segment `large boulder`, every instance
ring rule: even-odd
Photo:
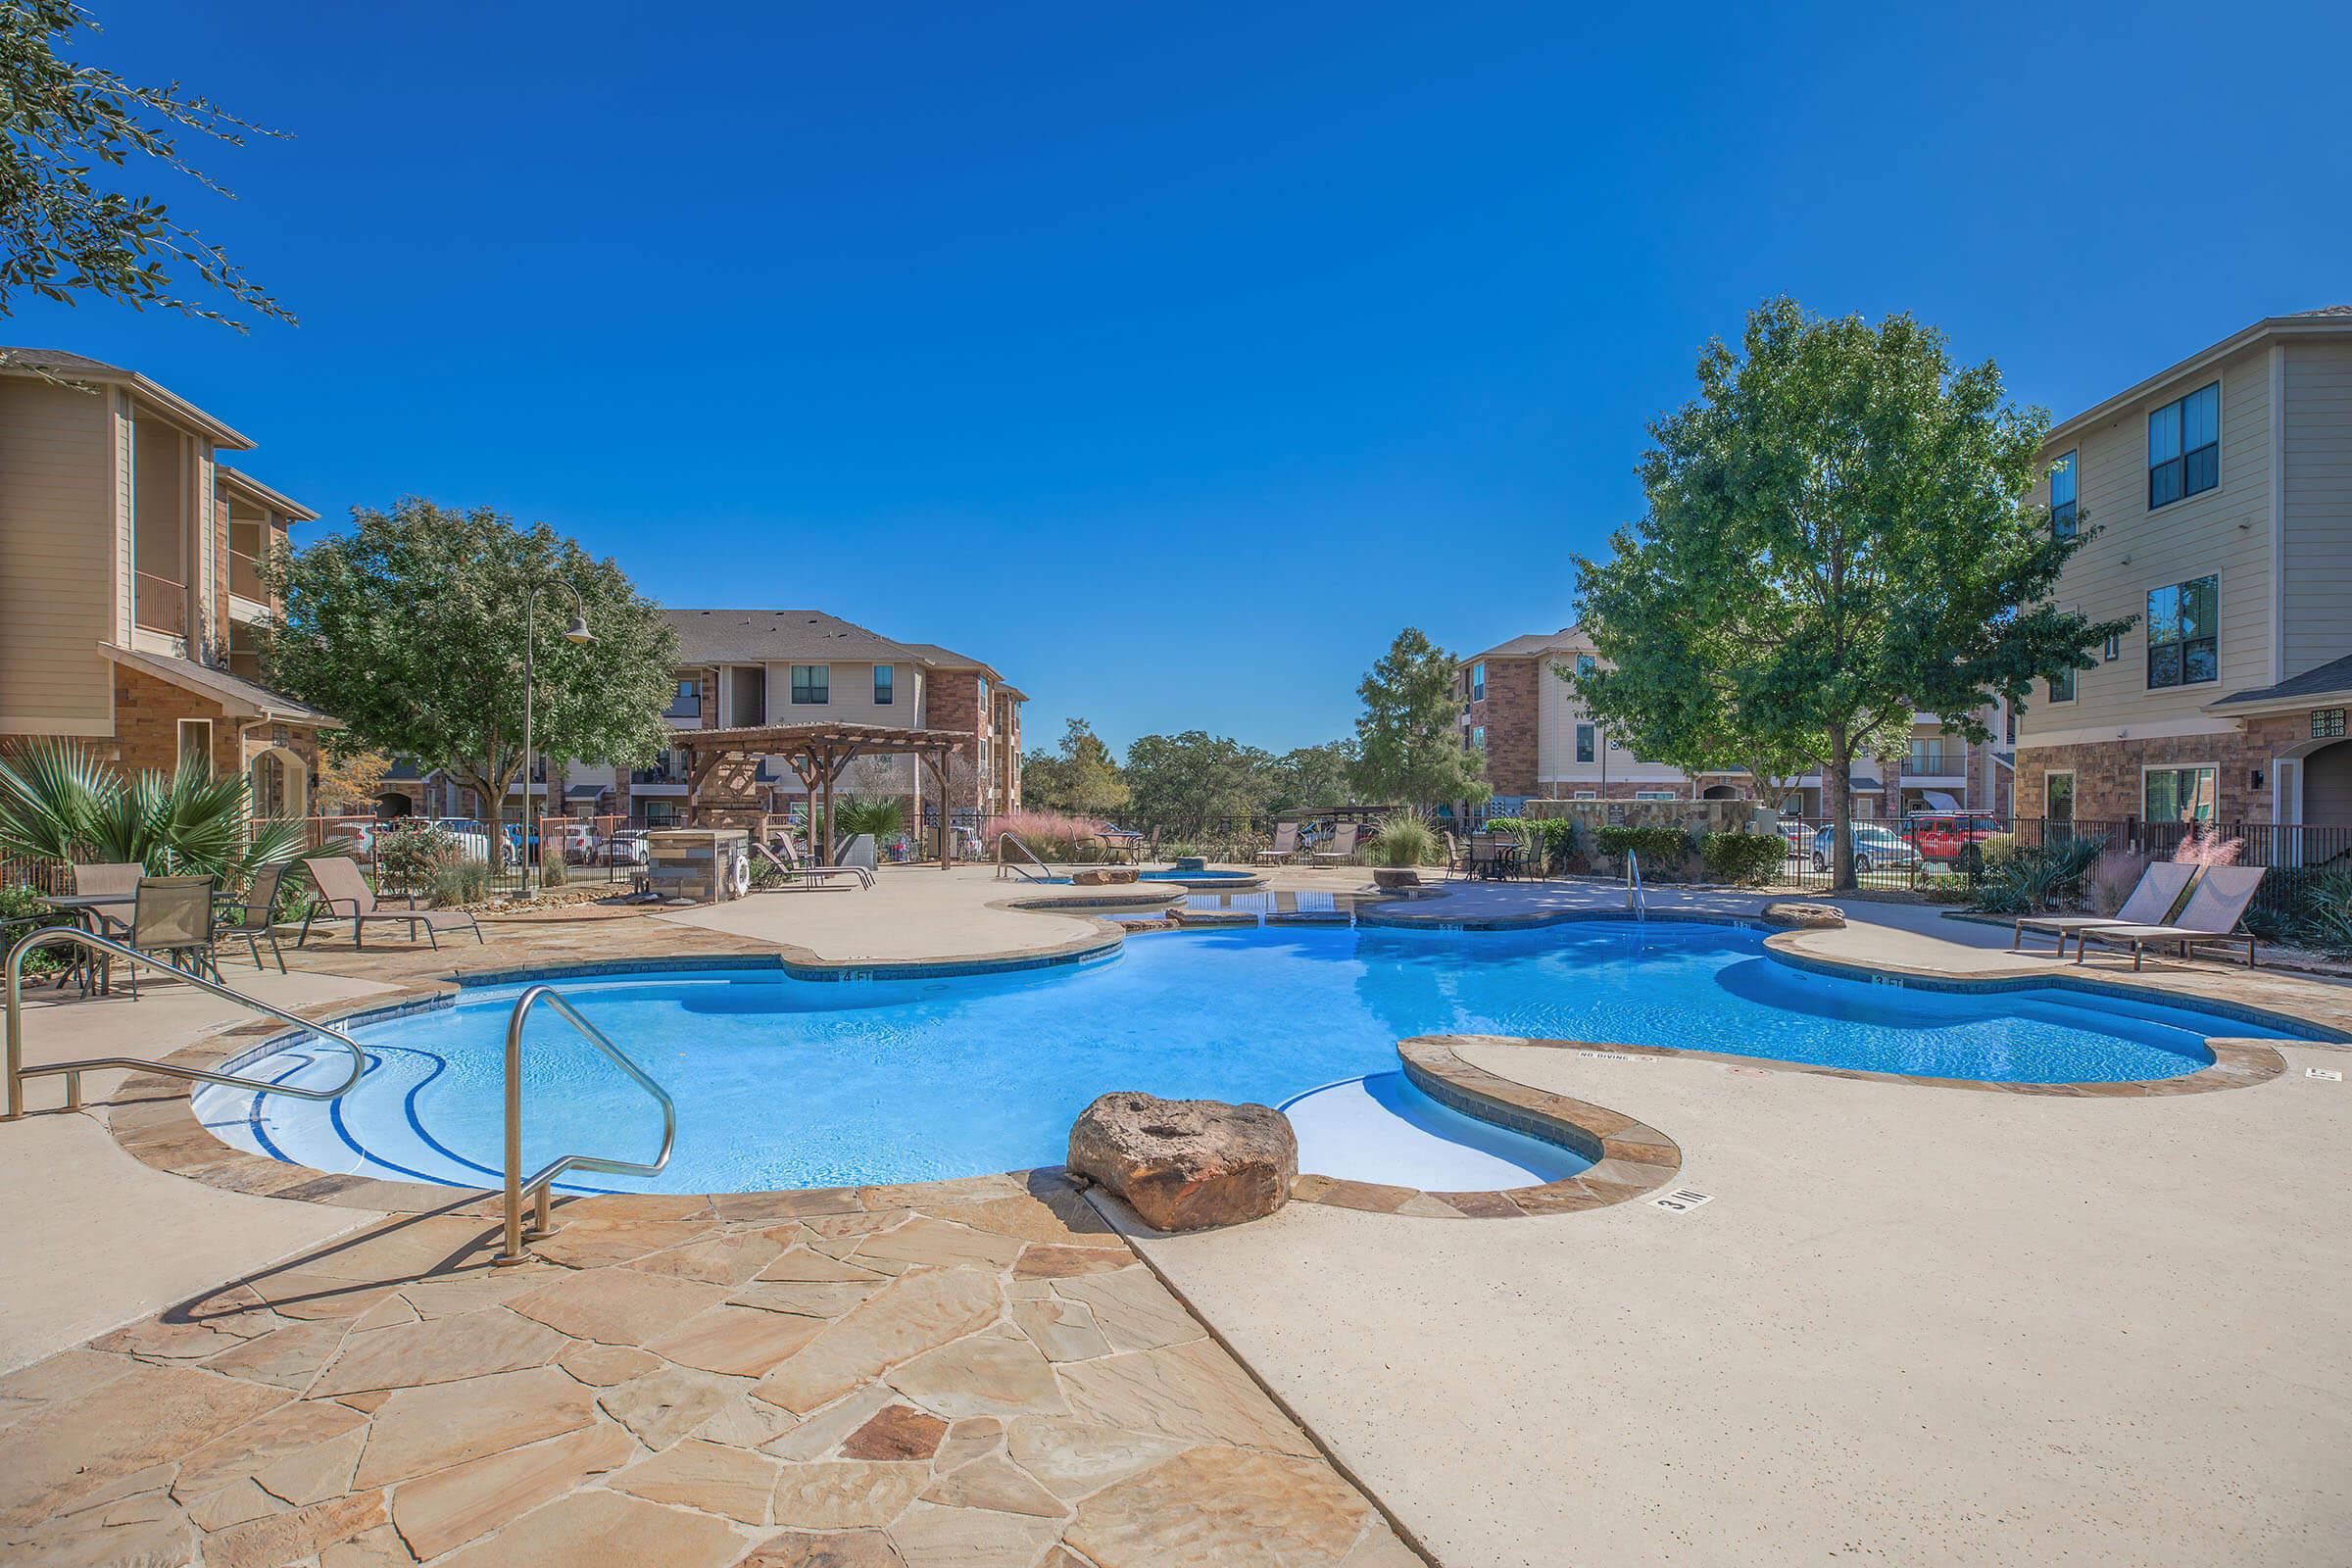
[[[1263,1104],[1163,1099],[1139,1092],[1116,1092],[1100,1097],[1078,1118],[1070,1135],[1067,1163],[1072,1172],[1123,1198],[1147,1223],[1161,1231],[1183,1232],[1238,1223],[1269,1215],[1288,1200],[1298,1168],[1296,1134],[1284,1114]]]
[[[1785,901],[1767,904],[1760,912],[1765,923],[1779,928],[1803,930],[1843,928],[1847,922],[1843,912],[1833,905]]]
[[[1095,886],[1131,884],[1137,882],[1140,873],[1137,867],[1100,866],[1074,870],[1070,879],[1074,885]]]

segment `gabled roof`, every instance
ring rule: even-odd
[[[137,371],[68,352],[26,347],[0,347],[0,374],[34,376],[63,381],[123,386],[209,437],[217,445],[234,450],[251,450],[254,444],[249,438]]]
[[[2207,711],[2246,710],[2277,705],[2304,706],[2315,700],[2332,698],[2352,693],[2352,654],[2309,669],[2272,686],[2236,692],[2205,706]]]
[[[328,713],[223,669],[190,660],[154,655],[110,644],[100,644],[100,653],[114,663],[131,666],[167,683],[220,705],[230,716],[265,718],[325,728],[341,728],[343,722]]]
[[[842,660],[854,662],[923,662],[916,651],[844,619],[813,610],[723,610],[664,609],[664,613],[678,634],[681,662],[691,664],[737,662],[743,662]]]
[[[1480,653],[1467,656],[1460,662],[1506,659],[1535,658],[1546,652],[1571,647],[1579,635],[1578,628],[1572,625],[1550,633],[1528,634],[1514,638]]]
[[[2225,358],[2271,337],[2352,334],[2352,305],[2334,305],[2264,318],[2052,427],[2044,446],[2060,443],[2086,427],[2133,407],[2171,382],[2207,369]]]

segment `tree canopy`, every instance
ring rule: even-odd
[[[1414,627],[1404,628],[1357,688],[1365,710],[1356,722],[1358,748],[1348,775],[1359,798],[1368,803],[1429,807],[1456,801],[1483,802],[1493,791],[1484,777],[1484,753],[1463,747],[1461,724],[1462,706],[1455,696],[1456,660]]]
[[[0,0],[0,318],[12,314],[12,301],[20,291],[71,304],[79,293],[242,326],[199,296],[206,293],[260,316],[292,321],[292,316],[214,245],[149,195],[116,189],[93,177],[93,170],[167,169],[222,197],[230,194],[186,162],[177,143],[184,133],[241,146],[247,134],[276,135],[172,85],[135,86],[108,70],[74,63],[58,52],[78,32],[99,30],[89,14],[71,0]]]
[[[1873,326],[1860,318],[1817,319],[1785,298],[1751,312],[1740,352],[1714,341],[1697,362],[1698,397],[1650,425],[1653,444],[1641,465],[1647,514],[1613,536],[1607,561],[1577,560],[1582,620],[1604,663],[1573,681],[1586,705],[1640,752],[1695,771],[1738,767],[1768,774],[1809,757],[1823,772],[1825,812],[1838,824],[1838,885],[1852,885],[1846,824],[1852,760],[1901,748],[1917,709],[1978,742],[1988,738],[1981,712],[1997,697],[2020,703],[2034,680],[2095,664],[2089,651],[2131,621],[2096,622],[2052,601],[2062,567],[2092,530],[2060,536],[2043,507],[2028,505],[2048,416],[2006,402],[1995,365],[1954,368],[1943,335],[1901,314]]]
[[[1022,793],[1025,803],[1037,808],[1089,816],[1113,814],[1129,804],[1131,793],[1111,753],[1084,718],[1070,717],[1056,750],[1030,753],[1022,759]]]
[[[1173,735],[1145,735],[1128,746],[1123,775],[1132,793],[1133,813],[1139,823],[1190,831],[1224,817],[1255,816],[1267,811],[1269,795],[1267,770],[1273,760],[1264,751],[1196,729]]]
[[[676,637],[658,606],[640,596],[612,560],[596,560],[541,523],[524,531],[488,508],[460,512],[410,496],[387,513],[355,507],[352,530],[268,564],[265,573],[283,603],[282,615],[258,628],[264,665],[275,686],[345,720],[349,744],[379,748],[447,771],[474,790],[494,815],[522,767],[525,597],[536,583],[534,744],[541,757],[616,765],[646,765],[667,742],[662,713],[674,690]],[[565,584],[577,590],[593,642],[575,645],[561,635],[574,605]]]
[[[1295,749],[1271,760],[1268,769],[1268,808],[1275,812],[1335,807],[1350,802],[1348,775],[1355,761],[1355,748],[1352,742],[1341,741]]]

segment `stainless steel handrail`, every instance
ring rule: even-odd
[[[1627,907],[1634,910],[1643,918],[1646,913],[1646,900],[1641,877],[1637,853],[1627,850]]]
[[[550,1188],[557,1176],[573,1169],[650,1176],[664,1170],[673,1151],[677,1116],[671,1097],[552,987],[535,984],[519,997],[510,1016],[505,1050],[504,1249],[492,1261],[505,1266],[527,1260],[522,1243],[552,1235]],[[528,1012],[542,1000],[549,1003],[605,1055],[656,1099],[662,1111],[663,1131],[660,1154],[649,1163],[581,1154],[564,1154],[526,1179],[521,1176],[521,1039]],[[534,1224],[527,1233],[521,1225],[522,1195],[536,1191]]]
[[[1007,870],[1017,871],[1025,880],[1050,880],[1050,867],[1030,847],[1009,832],[1001,832],[998,836],[998,876],[1001,881]],[[1009,843],[1017,847],[1038,869],[1034,873],[1022,865],[1004,859],[1004,846]]]
[[[122,1069],[152,1072],[250,1091],[313,1101],[336,1100],[356,1085],[365,1071],[366,1057],[355,1042],[343,1033],[194,974],[122,943],[74,927],[49,927],[30,933],[11,947],[6,965],[6,1061],[7,1121],[24,1115],[24,1078],[64,1074],[68,1089],[66,1110],[82,1109],[80,1075],[89,1070]],[[330,1089],[307,1089],[163,1061],[118,1056],[90,1058],[24,1068],[22,1063],[22,1000],[24,960],[31,951],[72,944],[170,974],[205,992],[314,1033],[346,1049],[352,1055],[351,1071],[344,1081]]]

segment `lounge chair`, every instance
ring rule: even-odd
[[[755,853],[766,861],[774,873],[802,886],[825,886],[846,877],[862,890],[874,886],[874,873],[861,866],[841,865],[829,867],[808,866],[801,863],[797,843],[789,837],[782,841],[785,852],[781,857],[765,843],[754,841],[752,846]]]
[[[1312,852],[1310,858],[1316,864],[1344,864],[1351,860],[1355,853],[1360,829],[1358,823],[1341,823],[1336,829],[1329,849]]]
[[[2077,964],[2083,962],[2088,941],[2132,949],[2133,969],[2138,971],[2145,949],[2151,945],[2178,944],[2184,958],[2196,944],[2245,944],[2247,967],[2256,967],[2256,937],[2238,927],[2268,867],[2258,866],[2211,866],[2201,876],[2173,924],[2134,924],[2089,927],[2077,933]]]
[[[286,867],[283,863],[264,866],[257,870],[241,902],[222,906],[220,912],[225,918],[216,934],[216,940],[242,938],[247,941],[257,970],[263,968],[259,946],[267,940],[282,974],[287,971],[275,933],[274,908]]]
[[[1298,823],[1286,821],[1276,824],[1272,848],[1256,851],[1255,861],[1260,864],[1286,864],[1293,860],[1298,853]]]
[[[147,956],[156,956],[188,974],[219,976],[212,959],[213,905],[217,880],[210,876],[168,876],[141,879],[136,890],[128,945]],[[140,965],[126,964],[130,993],[136,1001]]]
[[[469,911],[455,909],[391,908],[381,906],[355,861],[340,856],[318,856],[303,859],[319,897],[306,916],[296,945],[305,947],[314,921],[351,919],[355,948],[363,946],[364,927],[370,921],[407,924],[411,941],[420,928],[437,951],[439,930],[471,930],[479,943],[487,943],[475,917]]]
[[[2115,916],[2071,916],[2032,915],[2015,919],[2012,952],[2021,950],[2023,936],[2029,931],[2052,934],[2057,938],[2057,956],[2062,956],[2068,938],[2087,929],[2126,925],[2159,925],[2165,923],[2180,905],[2199,866],[2170,861],[2151,862]]]

